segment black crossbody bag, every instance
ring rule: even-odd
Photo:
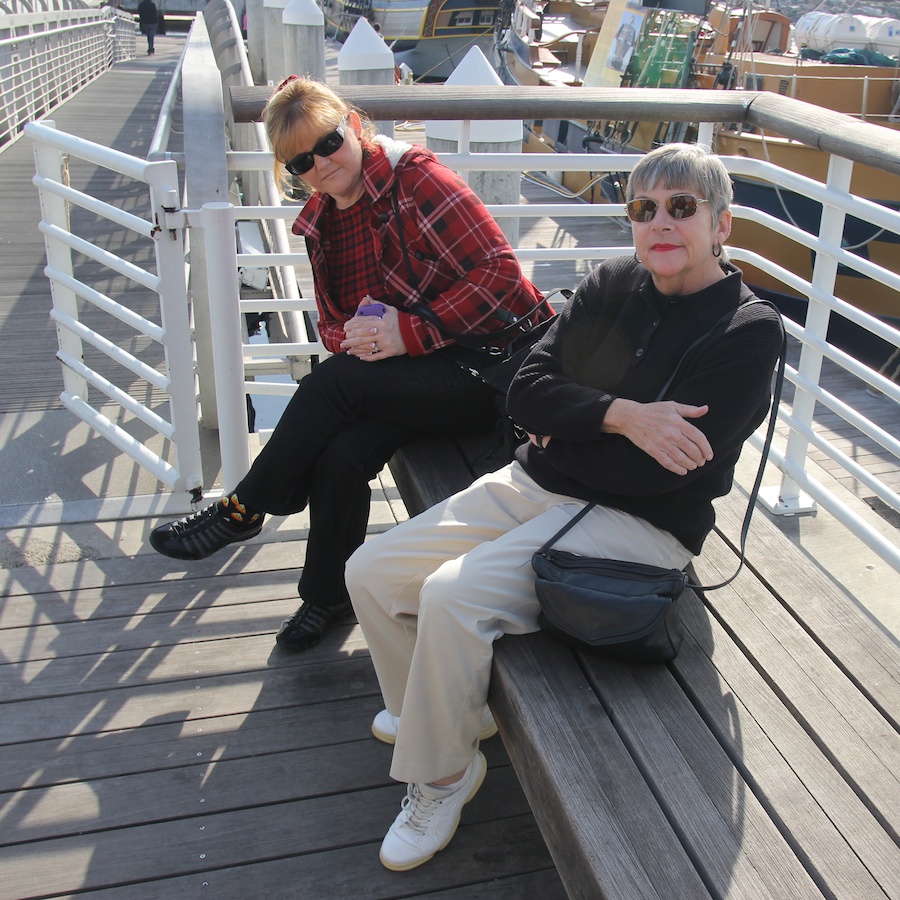
[[[732,582],[743,568],[747,535],[776,424],[785,371],[786,337],[784,333],[767,430],[758,471],[749,499],[741,530],[739,566],[731,577],[716,585],[701,585],[690,582],[685,571],[620,560],[583,557],[553,548],[554,544],[586,515],[597,504],[589,503],[532,556],[532,566],[536,574],[535,590],[541,609],[538,620],[541,630],[571,645],[607,656],[648,663],[668,662],[676,657],[684,637],[680,614],[680,599],[686,587],[707,591],[716,590]],[[688,354],[709,335],[704,335],[690,346],[656,400],[661,400]]]
[[[549,302],[549,298],[558,293],[567,301],[572,295],[571,289],[558,288],[540,300],[525,315],[517,316],[505,309],[495,309],[491,315],[506,323],[503,327],[487,334],[476,334],[448,329],[426,302],[414,302],[408,309],[433,326],[446,338],[453,340],[457,346],[445,350],[454,362],[493,389],[499,416],[496,443],[482,455],[489,458],[499,457],[511,461],[517,447],[526,440],[527,434],[506,414],[506,396],[515,375],[534,345],[546,332],[555,320],[555,315],[537,324],[532,323],[531,316]],[[397,221],[400,244],[409,282],[423,297],[419,279],[413,270],[404,233],[396,189],[391,194],[392,204]]]

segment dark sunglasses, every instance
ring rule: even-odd
[[[671,217],[677,219],[691,218],[698,212],[698,205],[708,201],[704,199],[698,198],[691,194],[673,194],[665,202],[665,208]],[[629,218],[632,222],[645,223],[652,221],[659,208],[659,204],[654,200],[647,198],[639,198],[626,203],[626,211]]]
[[[343,146],[346,121],[345,116],[335,130],[321,138],[310,151],[299,154],[284,164],[285,168],[291,175],[300,176],[312,169],[315,163],[314,156],[327,157],[338,151]]]

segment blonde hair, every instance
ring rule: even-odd
[[[289,76],[276,90],[267,103],[263,113],[263,120],[267,136],[275,158],[275,180],[283,194],[290,196],[295,186],[295,177],[286,171],[283,164],[295,155],[297,145],[305,134],[320,137],[337,128],[343,118],[356,110],[362,123],[362,139],[363,145],[376,134],[376,127],[367,116],[347,103],[325,84],[306,77]]]

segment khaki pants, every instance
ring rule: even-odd
[[[475,482],[471,487],[361,546],[348,561],[345,581],[370,651],[387,710],[401,716],[390,775],[401,782],[430,782],[464,770],[476,753],[490,677],[494,641],[502,635],[536,632],[539,608],[534,591],[533,553],[583,507],[583,501],[545,491],[516,462]],[[692,556],[673,536],[636,517],[597,506],[555,546],[585,556],[623,559],[682,569]]]

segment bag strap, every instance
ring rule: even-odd
[[[755,297],[753,299],[722,315],[707,332],[703,333],[690,344],[683,354],[680,360],[663,386],[659,391],[656,398],[657,403],[662,400],[678,374],[682,366],[693,350],[703,343],[722,325],[731,321],[735,315],[738,309],[745,308],[754,304],[763,303],[773,308],[778,313],[777,309],[770,301]]]
[[[598,504],[595,502],[589,502],[567,523],[549,539],[545,543],[537,552],[542,554],[551,549],[553,545],[589,513]]]
[[[490,314],[509,323],[502,328],[484,335],[477,335],[465,332],[457,332],[447,328],[440,319],[427,304],[419,301],[409,307],[421,318],[438,329],[442,335],[469,349],[491,349],[513,336],[516,332],[527,333],[535,326],[530,320],[531,316],[547,303],[547,297],[542,297],[524,316],[516,316],[506,310],[496,309]],[[397,221],[400,245],[409,281],[421,295],[421,279],[415,274],[411,265],[398,199],[398,186],[396,182],[391,192],[391,201]],[[548,297],[557,292],[561,293],[568,299],[571,295],[571,290],[559,288],[551,292]]]
[[[711,591],[724,587],[736,579],[745,564],[745,548],[751,520],[757,499],[774,434],[783,386],[785,370],[787,346],[787,334],[783,329],[782,338],[782,346],[779,356],[771,407],[768,419],[768,425],[757,473],[749,498],[740,533],[740,557],[737,569],[730,577],[719,583],[711,585],[696,584],[688,580],[687,584],[692,588],[704,591]],[[547,551],[598,504],[590,502],[539,549],[539,554]],[[687,354],[700,342],[706,338],[708,334],[703,336],[690,346],[676,368],[676,373]],[[764,302],[773,305],[767,301],[757,299],[750,302]],[[663,393],[668,389],[671,379],[663,389]]]

